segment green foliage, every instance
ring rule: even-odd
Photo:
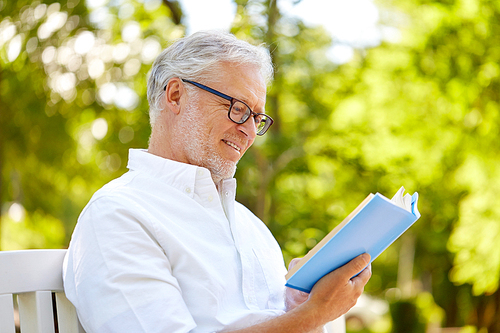
[[[391,315],[393,319],[392,331],[390,332],[397,333],[424,333],[426,330],[426,326],[419,309],[414,302],[409,300],[395,302],[390,304]]]
[[[14,243],[14,239],[30,238],[28,231],[13,224],[12,219],[1,219],[0,238],[3,249],[26,247],[62,247],[66,246],[79,213],[94,191],[104,183],[125,171],[128,147],[145,147],[149,135],[148,110],[146,95],[146,74],[154,58],[169,41],[182,35],[184,28],[173,23],[170,17],[170,10],[159,1],[135,1],[107,2],[95,8],[87,8],[84,1],[71,0],[59,2],[0,1],[0,64],[1,68],[0,99],[0,171],[3,180],[0,184],[0,196],[4,213],[8,213],[13,203],[21,203],[26,212],[27,219],[33,219],[33,224],[50,225],[55,218],[62,221],[64,228],[63,237],[53,237],[44,242]],[[42,213],[36,218],[32,217],[39,209]],[[43,235],[43,229],[35,229]]]
[[[466,305],[486,301],[480,298],[474,301],[465,283],[473,284],[473,294],[494,293],[498,288],[500,269],[500,216],[496,205],[498,190],[499,77],[498,20],[500,8],[494,1],[380,1],[379,7],[387,25],[396,27],[402,35],[398,43],[386,41],[378,47],[357,54],[350,63],[337,67],[326,58],[326,51],[332,41],[321,28],[310,28],[290,18],[280,17],[273,26],[264,24],[280,14],[264,1],[239,2],[239,17],[232,30],[256,41],[268,43],[277,68],[276,76],[268,95],[267,112],[279,120],[267,138],[262,138],[240,163],[237,177],[245,182],[245,188],[239,192],[239,199],[251,207],[267,223],[281,244],[287,260],[304,254],[351,211],[370,192],[380,192],[389,196],[403,184],[409,192],[419,191],[422,218],[411,230],[415,237],[414,279],[421,281],[420,287],[414,283],[413,293],[431,291],[435,300],[446,312],[446,326],[457,326],[470,323],[471,313],[475,311],[476,325],[492,328],[487,314]],[[382,296],[387,289],[397,287],[399,252],[403,240],[399,240],[374,262],[372,278],[367,287],[371,293]]]

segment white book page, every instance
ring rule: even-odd
[[[412,197],[408,193],[404,195],[404,191],[405,191],[404,187],[402,186],[393,197],[390,202],[392,202],[398,206],[410,212],[412,212],[411,201],[412,201]]]

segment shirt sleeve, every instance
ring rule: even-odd
[[[82,325],[87,333],[96,332],[187,332],[197,327],[183,299],[178,282],[172,274],[172,270],[168,259],[157,241],[154,224],[148,213],[139,207],[132,201],[124,197],[104,196],[91,201],[81,214],[73,235],[65,260],[63,271],[65,291],[69,300],[75,305]]]

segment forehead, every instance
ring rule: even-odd
[[[217,73],[218,71],[217,79],[213,80],[213,88],[233,97],[248,103],[260,106],[260,104],[265,104],[266,94],[266,84],[258,66],[254,65],[237,65],[230,63],[222,63],[218,65]]]

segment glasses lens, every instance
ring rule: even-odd
[[[252,113],[252,112],[247,105],[237,100],[233,102],[229,115],[230,119],[235,122],[239,124],[246,122]],[[271,126],[272,122],[271,118],[263,114],[254,114],[254,119],[253,119],[256,129],[256,134],[261,135],[265,134],[269,127]]]
[[[235,122],[240,124],[245,122],[248,118],[250,114],[250,109],[243,103],[239,101],[235,101],[232,105],[230,113],[230,118]]]
[[[261,135],[265,134],[265,133],[270,126],[271,122],[269,118],[263,115],[259,115],[256,119],[256,125],[257,135]]]

